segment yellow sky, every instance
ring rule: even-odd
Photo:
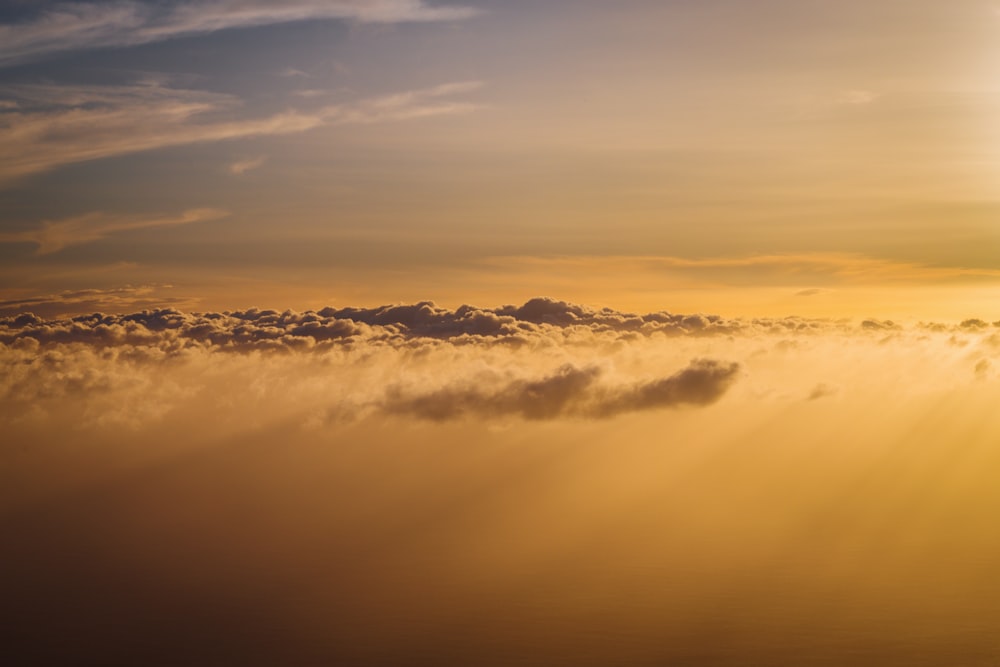
[[[141,288],[205,308],[268,299],[271,306],[319,307],[331,301],[400,302],[419,298],[500,305],[540,294],[649,310],[664,308],[744,312],[748,304],[794,312],[950,316],[963,308],[986,307],[996,280],[997,179],[1000,173],[999,15],[990,3],[977,0],[846,2],[669,2],[421,3],[299,0],[280,11],[249,3],[240,14],[225,14],[215,2],[202,7],[92,4],[95,32],[55,5],[0,14],[9,44],[0,53],[0,170],[0,297],[12,302],[73,291]]]

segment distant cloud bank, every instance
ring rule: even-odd
[[[436,306],[433,302],[365,308],[331,308],[304,312],[251,309],[242,311],[189,313],[169,308],[119,315],[97,313],[64,319],[46,320],[29,313],[0,318],[0,342],[8,344],[29,340],[42,344],[78,343],[101,346],[133,345],[170,349],[198,347],[224,352],[293,351],[367,342],[389,345],[409,345],[415,340],[442,341],[455,345],[500,345],[512,348],[525,346],[546,347],[565,340],[626,341],[639,337],[694,337],[727,336],[760,332],[802,333],[823,331],[837,325],[828,321],[794,317],[741,320],[701,314],[684,315],[664,311],[639,315],[610,309],[596,309],[540,296],[520,306],[504,306],[490,309],[465,305],[453,310]],[[861,325],[866,328],[891,328],[893,324],[870,319]]]
[[[1000,323],[974,317],[954,324],[926,323],[905,326],[888,320],[868,319],[858,322],[793,317],[733,319],[710,315],[661,312],[638,314],[539,297],[518,306],[441,308],[430,302],[369,308],[345,307],[302,312],[253,309],[195,314],[172,308],[49,319],[26,312],[0,318],[0,421],[46,420],[54,412],[78,422],[146,426],[171,414],[211,409],[234,418],[289,420],[316,427],[335,421],[352,421],[372,416],[430,421],[608,419],[634,413],[714,405],[739,386],[744,407],[763,400],[810,402],[867,393],[873,367],[884,369],[882,394],[936,391],[955,384],[992,382],[1000,342]],[[144,296],[141,287],[111,295],[125,304]],[[103,297],[87,292],[64,294],[66,300],[87,303]]]

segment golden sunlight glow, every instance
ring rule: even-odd
[[[1000,11],[987,0],[652,0],[509,2],[497,0],[42,0],[0,3],[0,625],[5,666],[130,665],[145,667],[511,667],[748,667],[983,667],[1000,663],[1000,530],[1000,412]]]

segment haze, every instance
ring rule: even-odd
[[[984,0],[758,0],[536,0],[219,0],[15,2],[0,6],[0,569],[3,651],[18,665],[688,665],[991,665],[1000,658],[996,528],[1000,340],[997,181],[1000,169],[1000,9]]]

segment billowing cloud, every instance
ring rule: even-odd
[[[639,338],[715,337],[767,333],[805,334],[831,330],[838,325],[825,320],[782,318],[728,319],[713,315],[677,314],[664,311],[639,315],[606,308],[598,309],[539,296],[520,306],[485,308],[464,305],[454,310],[436,306],[433,302],[365,308],[329,308],[304,312],[251,309],[242,311],[190,313],[168,308],[119,315],[98,313],[48,321],[28,313],[0,319],[0,342],[12,343],[19,339],[33,339],[40,343],[145,344],[173,347],[204,347],[226,352],[246,352],[265,349],[277,351],[329,346],[333,342],[377,341],[383,344],[406,346],[415,340],[442,341],[455,345],[525,346],[544,347],[569,341],[584,343],[611,343]],[[879,330],[892,326],[877,321]],[[866,321],[861,328],[872,328]]]
[[[421,0],[288,0],[278,3],[255,0],[210,0],[203,2],[188,1],[163,3],[130,1],[98,2],[63,2],[43,8],[27,20],[0,26],[0,66],[45,58],[57,53],[84,49],[131,46],[222,30],[319,19],[350,19],[364,22],[387,23],[461,20],[475,15],[477,11],[470,7],[451,5],[429,5]]]
[[[430,302],[369,308],[349,307],[300,312],[256,309],[195,313],[164,307],[123,314],[100,313],[52,319],[25,312],[0,318],[0,418],[15,419],[69,402],[83,410],[78,418],[143,423],[181,409],[202,410],[201,401],[219,401],[219,411],[318,425],[373,416],[431,421],[605,419],[674,408],[711,406],[734,391],[744,398],[795,401],[870,392],[864,372],[872,363],[891,370],[878,392],[927,392],[967,377],[970,363],[981,380],[989,380],[996,349],[994,327],[965,325],[913,326],[873,318],[858,322],[795,318],[730,319],[711,315],[660,312],[640,314],[580,305],[549,298],[536,298],[518,306],[442,308]],[[65,299],[97,300],[102,295],[66,294]],[[123,303],[138,295],[122,294]]]
[[[400,92],[346,104],[330,105],[306,111],[289,110],[268,117],[247,119],[203,120],[208,112],[224,116],[238,108],[241,100],[231,95],[166,87],[156,83],[127,86],[84,86],[32,85],[10,86],[0,89],[0,96],[17,105],[13,110],[0,115],[0,152],[6,157],[0,165],[0,183],[68,164],[174,146],[255,137],[293,134],[329,125],[366,124],[471,112],[477,105],[452,99],[480,87],[480,82],[454,82],[423,89]]]
[[[255,373],[251,385],[270,373],[328,387],[301,402],[311,405],[312,420],[353,419],[375,413],[440,421],[470,418],[512,418],[534,420],[565,418],[609,418],[632,412],[715,403],[738,378],[739,364],[703,356],[694,358],[680,347],[656,364],[615,363],[614,354],[650,342],[732,335],[741,326],[718,317],[661,313],[640,315],[590,307],[539,297],[519,306],[441,308],[429,302],[371,308],[330,308],[303,312],[254,309],[194,314],[167,307],[117,315],[99,313],[51,320],[27,313],[0,318],[0,353],[6,373],[0,401],[8,406],[68,400],[98,401],[127,392],[159,392],[159,382],[176,375],[186,378],[170,385],[201,384],[206,372]],[[96,298],[88,294],[65,294],[66,300]],[[162,396],[155,401],[164,411],[170,402]],[[227,385],[247,385],[227,375]],[[763,321],[744,326],[771,326]],[[264,385],[276,391],[277,382]]]
[[[227,211],[216,209],[192,209],[175,216],[159,217],[140,217],[112,216],[100,213],[92,213],[67,219],[52,221],[44,221],[39,228],[17,232],[0,232],[0,243],[31,243],[36,245],[36,254],[43,255],[53,253],[67,247],[96,241],[111,234],[143,229],[184,225],[220,219],[229,215]]]

